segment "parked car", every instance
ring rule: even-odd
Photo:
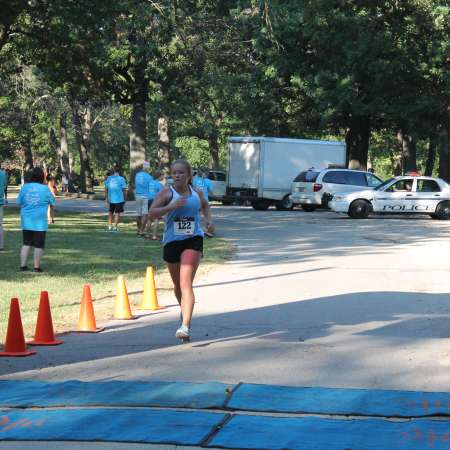
[[[293,180],[291,199],[294,204],[300,204],[305,211],[313,211],[319,207],[328,207],[328,203],[331,197],[338,193],[345,193],[363,190],[372,189],[381,184],[382,180],[370,172],[346,169],[329,169],[317,170],[312,168],[302,172]]]
[[[225,204],[230,204],[223,199],[226,195],[226,172],[219,170],[209,170],[207,173],[207,178],[211,180],[212,184],[212,190],[210,194],[210,199],[212,200],[221,201]]]
[[[372,213],[397,214],[429,214],[433,219],[450,220],[450,185],[440,178],[410,175],[395,177],[385,182],[374,189],[350,193],[335,194],[329,203],[329,207],[334,211],[348,214],[352,219],[365,219]]]
[[[225,200],[226,192],[226,178],[227,176],[225,171],[212,169],[206,169],[207,177],[212,183],[212,190],[209,195],[209,200],[220,201],[224,204],[231,204],[230,201]],[[193,169],[193,177],[197,174],[198,169]]]

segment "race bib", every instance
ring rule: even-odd
[[[179,236],[182,235],[184,236],[189,235],[194,235],[195,221],[194,217],[188,217],[184,216],[182,217],[176,217],[174,220],[174,234]]]

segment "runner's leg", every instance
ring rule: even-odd
[[[187,249],[182,252],[180,259],[180,280],[181,298],[182,296],[181,305],[183,320],[183,325],[190,326],[190,324],[194,307],[195,301],[194,291],[192,286],[195,275],[201,259],[201,252],[191,249]]]
[[[180,278],[180,263],[168,263],[168,268],[173,282],[174,288],[174,293],[180,306],[181,306],[181,299]]]

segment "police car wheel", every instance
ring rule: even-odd
[[[436,211],[436,215],[439,220],[450,220],[450,202],[446,201],[447,202],[442,202],[437,206]]]
[[[370,210],[370,206],[368,202],[364,200],[356,200],[350,205],[349,212],[349,216],[354,219],[365,219],[368,217]]]

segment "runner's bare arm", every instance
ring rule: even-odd
[[[203,192],[199,190],[195,189],[198,194],[200,198],[201,206],[202,213],[205,220],[206,226],[206,231],[210,233],[214,232],[215,227],[212,220],[211,211],[209,203],[206,199]]]
[[[165,188],[158,193],[156,197],[151,206],[148,216],[149,220],[154,220],[159,218],[163,216],[169,212],[182,206],[186,203],[186,198],[181,197],[174,202],[169,204],[172,198],[172,194],[169,188]]]

